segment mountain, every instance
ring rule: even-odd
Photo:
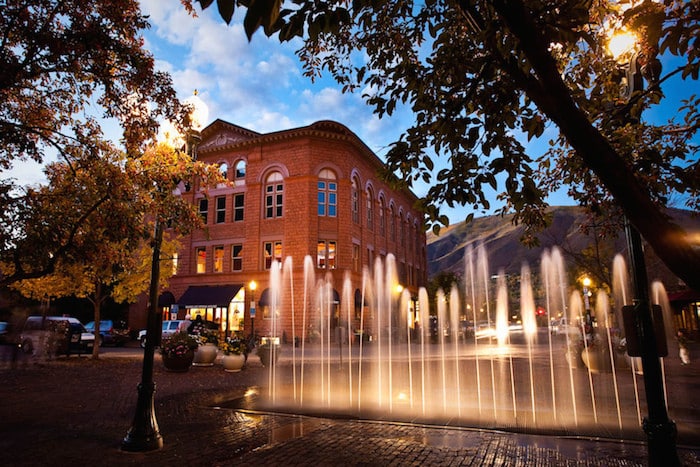
[[[580,227],[588,220],[584,209],[577,206],[548,207],[547,213],[552,219],[549,227],[537,235],[540,245],[532,248],[525,247],[520,240],[524,232],[523,225],[513,225],[513,215],[499,216],[488,216],[474,219],[471,223],[462,223],[443,228],[438,236],[428,233],[427,240],[428,274],[431,278],[437,273],[443,271],[453,272],[461,277],[464,273],[464,253],[467,245],[483,243],[488,253],[490,272],[495,275],[502,268],[506,274],[520,274],[522,263],[527,262],[532,269],[538,268],[542,254],[547,249],[557,246],[569,252],[579,252],[593,243],[593,237],[584,233]],[[700,216],[690,211],[674,209],[669,209],[669,214],[676,219],[678,223],[690,231],[700,232]],[[647,256],[647,269],[663,277],[664,283],[671,282],[677,284],[678,279],[668,279],[669,272],[664,272],[665,266],[650,252]],[[626,241],[624,233],[621,229],[616,239],[608,241],[614,253],[626,253]],[[572,260],[563,253],[568,262]]]

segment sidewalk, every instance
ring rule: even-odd
[[[239,373],[226,373],[219,364],[212,367],[194,367],[182,374],[165,372],[156,354],[154,377],[156,382],[155,413],[164,442],[163,449],[146,453],[127,453],[120,450],[121,442],[133,421],[142,362],[140,356],[103,353],[97,362],[86,356],[74,356],[43,363],[21,359],[13,369],[6,359],[0,359],[0,418],[0,462],[6,466],[100,465],[159,465],[216,466],[243,465],[383,466],[394,465],[438,466],[449,465],[538,466],[646,466],[646,447],[642,443],[535,436],[477,430],[432,427],[351,420],[338,420],[234,411],[217,408],[218,404],[243,396],[247,389],[266,379],[266,371],[253,355],[247,369]],[[700,465],[700,447],[679,446],[682,465]]]

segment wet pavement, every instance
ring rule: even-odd
[[[200,466],[257,465],[372,466],[445,466],[449,465],[500,466],[642,466],[647,464],[646,446],[643,442],[554,436],[542,436],[463,428],[276,414],[247,410],[224,409],[224,404],[241,397],[266,379],[267,372],[256,356],[251,356],[248,367],[239,373],[226,373],[218,362],[213,367],[193,367],[186,373],[165,372],[156,353],[154,375],[157,386],[155,397],[155,414],[163,440],[163,449],[142,453],[129,453],[121,450],[121,443],[133,421],[142,369],[142,352],[138,349],[104,349],[98,361],[86,356],[63,357],[49,361],[21,356],[13,362],[9,348],[3,348],[0,357],[0,462],[7,466],[120,465],[177,465]],[[678,445],[682,465],[700,465],[700,446]],[[695,385],[700,378],[700,368],[695,361],[685,374],[684,384]]]

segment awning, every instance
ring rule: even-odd
[[[170,292],[168,291],[164,291],[166,292],[162,292],[158,298],[158,307],[161,308],[165,307],[169,307],[176,302],[174,295]]]
[[[190,286],[180,298],[178,301],[178,305],[188,308],[227,307],[228,307],[231,301],[244,285],[240,284],[232,285],[200,286]]]

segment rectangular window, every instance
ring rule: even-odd
[[[352,244],[352,257],[353,271],[358,272],[360,272],[360,246],[356,244]],[[371,263],[369,266],[371,271],[372,266]]]
[[[337,245],[335,241],[329,241],[319,240],[317,246],[317,267],[321,269],[336,269],[336,255]]]
[[[198,247],[195,252],[196,260],[196,271],[199,275],[206,272],[206,247]]]
[[[273,260],[278,261],[281,265],[282,259],[282,241],[277,241],[275,242],[265,242],[263,246],[264,261],[264,265],[265,269],[270,269],[272,265]]]
[[[282,217],[283,209],[283,184],[271,184],[266,187],[265,206],[265,218],[275,218]]]
[[[337,183],[333,182],[319,181],[317,186],[318,188],[318,195],[317,200],[318,208],[317,212],[319,216],[324,216],[335,217],[337,210]]]
[[[326,216],[326,183],[319,180],[318,185],[318,210],[317,212],[318,216]]]
[[[172,273],[173,275],[177,275],[178,263],[178,254],[176,251],[173,255],[172,260]]]
[[[243,259],[242,255],[243,245],[239,244],[233,244],[232,247],[232,271],[242,271],[243,267]]]
[[[244,198],[245,198],[244,194],[235,194],[234,197],[234,219],[233,217],[234,222],[239,222],[244,220]]]
[[[207,225],[208,209],[208,200],[207,198],[203,198],[199,200],[199,215],[202,220],[203,224]]]
[[[224,246],[214,246],[214,273],[222,273],[223,271],[224,250]]]
[[[226,198],[223,196],[216,198],[216,222],[217,224],[225,222],[226,206]]]

